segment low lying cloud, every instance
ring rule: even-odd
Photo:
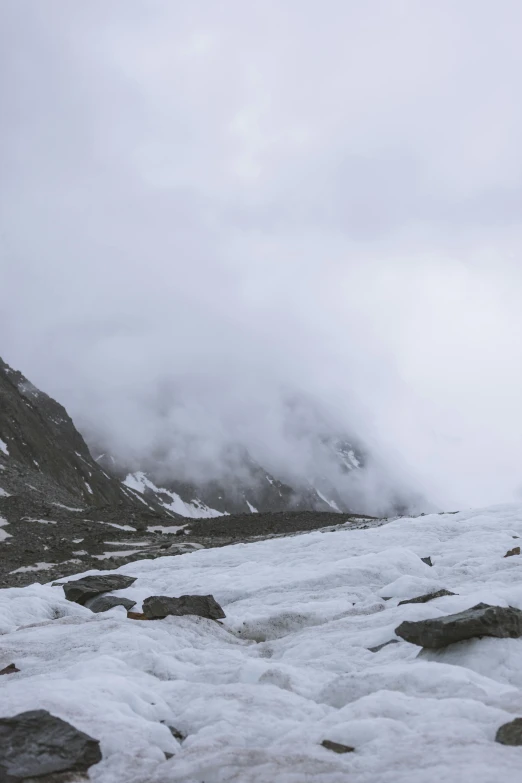
[[[224,447],[240,443],[270,468],[288,474],[308,471],[315,458],[310,442],[288,431],[287,399],[296,394],[310,400],[331,425],[365,443],[377,467],[369,474],[366,495],[379,505],[393,483],[408,485],[439,506],[484,504],[514,499],[522,485],[521,206],[522,186],[520,79],[522,60],[518,39],[522,13],[520,3],[453,2],[362,5],[356,2],[267,2],[256,8],[238,1],[184,7],[166,1],[65,3],[44,0],[28,14],[25,2],[6,4],[0,11],[2,119],[0,214],[0,326],[4,358],[65,404],[85,433],[130,460],[161,454],[167,468],[186,475],[218,476]],[[311,435],[318,435],[318,422],[309,421]]]

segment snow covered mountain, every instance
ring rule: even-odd
[[[366,529],[341,528],[129,564],[115,572],[134,578],[131,585],[110,594],[135,604],[129,616],[122,605],[100,613],[65,598],[63,587],[47,584],[0,591],[0,680],[0,722],[4,734],[28,712],[37,715],[18,741],[29,751],[46,736],[45,711],[64,722],[98,750],[88,762],[91,783],[291,783],[308,780],[317,783],[519,783],[522,734],[522,561],[518,545],[522,537],[522,507],[512,505],[474,511],[368,523]],[[143,621],[141,606],[149,596],[212,595],[227,616],[218,621],[193,614]],[[0,763],[18,769],[5,741],[0,748]],[[65,764],[61,749],[56,761]]]

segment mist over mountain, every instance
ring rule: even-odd
[[[266,2],[254,10],[240,1],[186,8],[169,2],[55,3],[43,1],[26,12],[25,3],[3,3],[0,11],[2,120],[0,211],[0,329],[3,358],[64,405],[88,440],[136,465],[151,459],[186,480],[218,474],[228,449],[240,446],[276,475],[324,473],[320,428],[311,423],[309,440],[285,431],[286,401],[296,394],[335,418],[334,432],[360,443],[376,465],[366,496],[386,495],[388,474],[442,509],[512,500],[520,490],[522,455],[518,405],[522,395],[521,344],[522,237],[520,229],[522,112],[519,97],[521,4],[508,1],[499,10],[487,3],[381,4],[377,14],[369,4],[333,0],[327,4]]]

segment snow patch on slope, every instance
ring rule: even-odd
[[[4,455],[9,456],[9,451],[6,442],[0,438],[0,450]]]
[[[211,518],[224,515],[224,513],[209,507],[197,499],[193,500],[191,503],[183,501],[179,495],[165,488],[159,488],[142,472],[137,472],[132,474],[128,474],[123,483],[129,488],[142,494],[148,489],[156,493],[168,496],[170,500],[166,502],[159,497],[156,498],[159,503],[169,510],[184,517],[197,518]]]

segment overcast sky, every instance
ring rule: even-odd
[[[83,428],[98,427],[119,450],[147,451],[166,433],[196,434],[208,453],[233,435],[263,446],[275,460],[296,459],[282,439],[279,401],[284,389],[304,390],[335,411],[344,427],[378,444],[379,452],[439,504],[478,505],[522,498],[522,4],[517,0],[368,0],[263,0],[193,0],[0,0],[0,351],[6,360],[64,403]]]

